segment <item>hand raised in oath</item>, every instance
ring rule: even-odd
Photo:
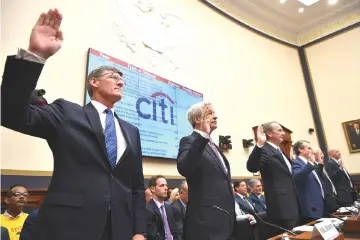
[[[46,60],[51,56],[55,54],[61,47],[63,40],[63,33],[59,30],[62,20],[62,16],[57,9],[49,9],[48,13],[42,13],[36,23],[32,30],[28,50],[31,52]]]

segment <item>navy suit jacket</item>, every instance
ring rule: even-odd
[[[304,161],[298,158],[293,161],[292,169],[298,193],[299,202],[302,214],[304,217],[313,218],[321,218],[324,213],[324,198],[322,197],[321,188],[319,183],[314,175],[312,171],[317,169],[317,167],[322,169],[323,165],[312,165],[309,163],[305,164]],[[323,190],[325,190],[320,176],[318,175],[319,180],[322,185]]]
[[[258,213],[259,212],[266,212],[266,203],[265,198],[262,194],[260,200],[259,197],[258,197],[253,193],[252,192],[249,196],[249,197],[254,204],[254,206]]]
[[[109,165],[105,144],[105,139],[98,112],[91,103],[83,106],[61,99],[45,106],[38,106],[30,104],[30,98],[43,68],[43,64],[28,61],[9,56],[6,63],[1,88],[2,105],[1,124],[5,127],[21,133],[45,139],[53,153],[54,161],[53,176],[36,221],[34,233],[36,240],[76,240],[81,239],[94,240],[101,239],[109,214],[111,214],[113,239],[131,240],[134,234],[146,233],[146,207],[144,191],[144,181],[142,167],[142,156],[139,131],[136,127],[120,119],[116,116],[125,139],[127,143],[127,147],[114,169]]]
[[[7,228],[1,226],[1,240],[10,240],[10,238],[9,233]]]
[[[256,208],[255,209],[255,204],[252,201],[252,200],[246,197],[245,197],[248,201],[253,207],[254,209],[252,209],[246,201],[242,199],[239,195],[235,193],[234,196],[236,203],[239,204],[240,209],[246,213],[251,214],[253,214],[258,212]]]
[[[148,214],[148,218],[147,239],[150,240],[165,240],[165,235],[164,224],[161,212],[156,204],[152,198],[146,206]],[[167,204],[164,204],[166,213],[166,215],[170,230],[174,240],[181,240],[182,238],[179,233],[175,220],[173,210],[171,206]]]
[[[33,239],[34,229],[35,222],[38,214],[38,209],[33,211],[27,216],[27,217],[23,225],[22,232],[21,230],[20,236],[20,240],[28,240]]]

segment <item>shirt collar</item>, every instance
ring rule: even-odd
[[[245,196],[244,196],[241,194],[236,192],[236,194],[242,198],[243,200]]]
[[[103,112],[107,109],[108,109],[105,105],[95,100],[91,100],[92,105],[93,105],[99,114],[105,113]],[[109,109],[112,111],[112,112],[114,116],[114,108]]]
[[[179,199],[181,203],[184,207],[186,210],[187,205],[179,198]]]
[[[209,139],[210,137],[210,135],[204,132],[197,129],[193,129],[194,131],[198,133],[202,136],[204,136],[204,137]]]
[[[271,145],[273,148],[278,149],[280,148],[273,143],[268,141],[266,142]]]
[[[330,159],[332,159],[338,164],[340,165],[340,161],[337,160],[333,158]]]
[[[11,218],[16,218],[20,217],[23,213],[22,211],[15,217],[14,217],[11,215],[6,211],[5,211],[3,215],[8,217]]]
[[[162,208],[160,207],[165,205],[161,203],[154,198],[153,199],[153,200],[159,209]]]
[[[308,162],[308,160],[301,156],[298,156],[299,160],[300,158],[306,165]]]

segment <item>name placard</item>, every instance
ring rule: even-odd
[[[330,221],[326,220],[323,221],[314,225],[313,234],[312,232],[312,237],[315,237],[321,235],[321,237],[325,240],[330,240],[335,238],[338,234],[338,232],[335,227]]]

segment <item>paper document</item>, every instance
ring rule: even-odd
[[[314,227],[312,226],[302,225],[304,226],[299,226],[294,228],[293,230],[296,231],[308,232],[312,232]]]

